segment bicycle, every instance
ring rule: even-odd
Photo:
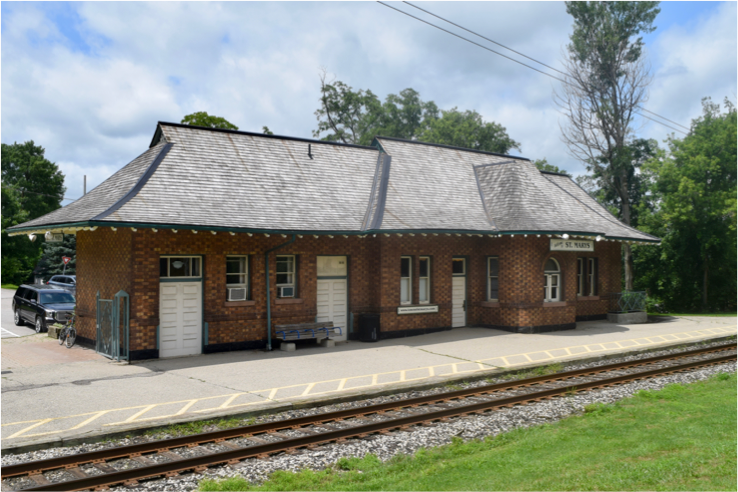
[[[71,348],[74,344],[76,339],[76,329],[75,325],[76,321],[76,313],[73,313],[71,317],[68,319],[66,324],[59,334],[58,340],[60,345],[64,344],[67,348]]]

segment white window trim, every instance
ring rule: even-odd
[[[549,258],[556,263],[558,270],[555,271],[551,270],[544,270],[545,285],[544,296],[544,302],[559,302],[561,298],[561,268],[559,262],[553,258]],[[556,288],[556,297],[551,296],[551,289]],[[557,278],[556,286],[553,286],[553,277]]]
[[[409,267],[408,277],[402,277],[402,270],[400,273],[400,305],[407,305],[412,304],[412,272],[413,268],[412,261],[412,256],[401,256],[401,264],[403,259],[408,259]],[[402,297],[402,282],[407,281],[408,285],[407,289],[408,295],[408,300],[403,302]]]
[[[595,258],[589,257],[587,260],[587,273],[589,281],[589,296],[595,296],[596,289],[595,281],[596,283],[595,264]]]
[[[170,263],[171,262],[167,261],[167,276],[160,276],[160,278],[185,279],[197,279],[202,278],[202,260],[200,256],[190,255],[163,255],[159,258],[168,260],[172,258],[186,258],[195,259],[198,261],[198,265],[199,275],[195,275],[174,277],[170,276]]]
[[[277,275],[291,274],[292,281],[289,283],[276,283],[277,291],[277,298],[294,298],[296,293],[296,255],[277,255],[276,260],[278,263],[280,258],[292,258],[292,272],[277,272],[275,266],[275,280]],[[280,296],[279,293],[281,287],[290,287],[294,290],[292,296]]]
[[[487,258],[487,300],[493,302],[499,302],[499,257],[495,256],[491,256]],[[491,279],[494,278],[498,279],[498,294],[496,298],[491,297]],[[492,260],[497,261],[498,272],[496,276],[490,275],[490,264]]]
[[[584,267],[586,258],[577,258],[577,296],[584,296],[584,286],[585,272]]]
[[[230,259],[243,259],[243,272],[237,273],[228,273],[226,267],[226,280],[229,275],[242,275],[244,282],[242,283],[226,283],[226,288],[242,288],[246,289],[246,299],[249,300],[249,260],[248,255],[226,255],[226,265]]]
[[[428,256],[419,256],[419,261],[427,260],[427,277],[420,277],[420,267],[419,270],[419,304],[430,304],[431,282],[431,258]],[[426,286],[425,290],[426,300],[421,302],[420,298],[421,296],[420,289],[420,279],[424,279],[422,278],[426,279]]]

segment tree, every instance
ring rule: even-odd
[[[47,279],[54,275],[62,275],[60,274],[74,275],[76,266],[76,236],[72,235],[64,235],[63,242],[47,242],[43,243],[43,254],[39,262],[34,271],[34,274],[43,277]],[[71,257],[70,261],[66,266],[65,270],[62,257]]]
[[[320,107],[315,113],[318,120],[318,127],[312,135],[323,140],[364,145],[369,145],[377,135],[449,145],[507,154],[511,148],[519,148],[520,144],[511,139],[507,134],[505,128],[495,122],[484,122],[481,115],[475,111],[460,111],[456,108],[441,112],[433,101],[422,101],[418,92],[410,88],[405,89],[397,95],[389,94],[383,104],[371,90],[355,90],[341,81],[327,82],[325,71],[321,76],[321,88]]]
[[[504,127],[494,122],[484,122],[481,115],[475,111],[460,111],[456,108],[446,111],[441,111],[442,117],[428,121],[428,127],[421,132],[418,139],[422,141],[442,144],[478,150],[507,154],[513,148],[520,150],[520,144],[509,137]]]
[[[726,112],[721,114],[719,105],[706,98],[703,102],[703,115],[693,121],[689,135],[682,139],[670,138],[668,142],[669,151],[648,162],[646,171],[653,175],[653,192],[659,205],[653,214],[644,213],[644,226],[663,235],[662,247],[658,257],[647,254],[644,263],[651,261],[651,275],[646,278],[644,284],[663,297],[670,308],[735,310],[736,301],[736,163],[737,157],[736,146],[737,131],[735,106],[725,99]]]
[[[273,133],[267,126],[263,126],[262,130],[263,134],[269,135],[273,135]]]
[[[238,127],[221,117],[210,115],[206,112],[195,112],[184,117],[181,122],[183,124],[211,128],[218,128],[223,129],[238,130]]]
[[[621,220],[628,225],[632,224],[631,179],[634,174],[633,151],[629,146],[634,145],[632,123],[635,112],[646,99],[646,89],[650,82],[648,71],[641,60],[643,43],[640,33],[649,33],[655,30],[653,23],[660,10],[657,2],[566,2],[568,12],[574,19],[574,30],[570,37],[571,42],[567,47],[568,56],[564,60],[567,82],[555,97],[568,121],[562,128],[563,139],[573,156],[584,162],[587,168],[618,202]],[[628,244],[624,244],[626,290],[633,289],[633,267],[631,249]]]
[[[548,172],[551,172],[563,174],[568,174],[566,171],[554,165],[548,163],[546,158],[538,159],[533,162],[536,167],[540,170]]]
[[[41,253],[41,241],[33,242],[22,236],[8,237],[7,228],[41,216],[59,208],[65,191],[64,176],[55,164],[44,158],[45,150],[41,147],[35,145],[32,140],[21,144],[1,144],[2,179],[2,282],[18,284],[28,279]]]

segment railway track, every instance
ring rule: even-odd
[[[79,490],[102,489],[119,484],[134,485],[143,480],[173,476],[188,472],[201,472],[212,466],[237,463],[248,458],[262,458],[282,452],[293,453],[305,448],[311,449],[320,445],[399,430],[408,430],[415,425],[426,425],[456,417],[483,413],[500,408],[526,404],[576,392],[585,391],[736,360],[736,343],[702,349],[501,383],[374,405],[243,427],[151,442],[2,467],[2,478],[25,477],[34,485],[19,490]],[[108,464],[120,459],[129,460],[137,467],[121,471]],[[50,481],[43,473],[56,472],[68,479]],[[172,450],[189,450],[189,453],[176,453]],[[672,362],[685,359],[685,363],[677,364]],[[719,354],[731,350],[729,355]],[[195,455],[186,458],[182,454]]]

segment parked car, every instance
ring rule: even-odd
[[[37,333],[46,331],[48,325],[56,322],[65,323],[74,311],[76,302],[74,295],[68,291],[36,285],[21,285],[17,290],[12,301],[12,308],[14,312],[14,321],[16,326],[21,326],[27,322],[33,324]]]
[[[76,293],[76,275],[56,275],[51,277],[51,278],[46,284],[53,288],[57,288],[68,291],[74,294]]]

